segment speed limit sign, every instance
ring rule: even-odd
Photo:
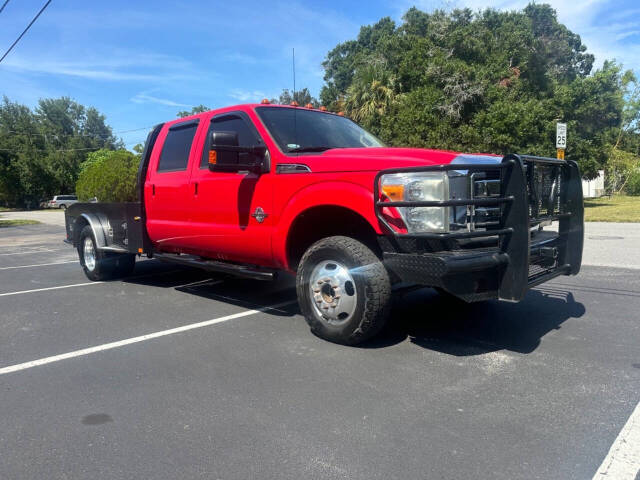
[[[556,128],[556,149],[566,149],[567,133],[567,127],[566,123],[557,123]]]

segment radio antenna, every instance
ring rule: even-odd
[[[297,109],[295,106],[296,102],[295,97],[296,90],[295,81],[295,48],[292,48],[292,62],[293,84],[293,88],[292,103],[294,106],[294,140],[296,147],[294,148],[299,148],[297,136]]]

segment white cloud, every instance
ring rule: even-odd
[[[56,59],[49,56],[45,58],[32,57],[27,60],[18,56],[8,57],[3,63],[3,67],[17,72],[75,77],[93,80],[112,81],[148,82],[155,83],[169,79],[177,80],[186,78],[191,75],[190,63],[180,58],[157,54],[116,51],[112,51],[107,55],[93,55],[80,61],[64,58]]]
[[[229,97],[242,102],[259,101],[263,99],[268,97],[268,95],[262,91],[256,90],[246,90],[238,88],[233,88],[228,94]]]
[[[142,92],[137,94],[133,97],[131,99],[132,102],[140,104],[149,103],[153,103],[167,106],[178,107],[191,107],[192,105],[185,104],[177,102],[167,99],[154,96]]]

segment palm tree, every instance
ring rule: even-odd
[[[369,64],[358,69],[355,75],[352,83],[347,90],[346,107],[348,115],[356,121],[365,123],[369,123],[375,118],[385,114],[397,99],[397,95],[395,92],[395,79],[389,71],[378,65],[374,64]]]

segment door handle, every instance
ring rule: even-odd
[[[152,184],[152,195],[155,196],[155,184]]]
[[[196,181],[194,184],[194,195],[198,195],[198,184]]]

